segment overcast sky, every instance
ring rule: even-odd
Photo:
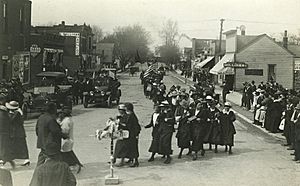
[[[68,24],[83,24],[83,23],[100,26],[106,32],[111,32],[114,27],[138,23],[145,27],[151,33],[152,37],[153,45],[159,45],[160,41],[158,37],[158,32],[164,21],[170,18],[178,22],[180,33],[184,33],[192,38],[217,38],[220,27],[220,18],[225,18],[224,30],[230,30],[242,25],[246,25],[246,34],[252,35],[266,33],[273,37],[280,38],[280,33],[287,29],[289,33],[298,33],[300,28],[300,0],[32,0],[32,25],[43,25],[51,23],[59,23],[63,20]],[[180,43],[181,46],[189,46],[190,42],[184,38]]]

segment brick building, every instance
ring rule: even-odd
[[[64,52],[63,59],[64,65],[68,70],[71,74],[80,69],[86,69],[91,67],[92,65],[94,49],[93,48],[93,37],[92,28],[86,24],[80,25],[75,24],[73,25],[66,25],[64,21],[62,21],[61,24],[50,26],[37,26],[32,28],[35,33],[46,33],[59,35],[65,37],[64,46]]]
[[[31,22],[31,1],[27,0],[0,0],[0,79],[8,79],[12,78],[12,76],[20,74],[20,76],[29,76],[29,65],[30,61],[29,52],[30,32]],[[25,83],[28,79],[28,77],[22,77]]]

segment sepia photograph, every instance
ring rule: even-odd
[[[109,185],[132,186],[300,186],[300,0],[0,0],[0,186],[102,186]]]

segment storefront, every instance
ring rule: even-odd
[[[28,52],[20,52],[13,56],[12,65],[12,77],[15,78],[19,78],[22,83],[24,84],[28,84],[30,81],[30,53]]]

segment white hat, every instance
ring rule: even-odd
[[[229,102],[225,102],[224,107],[232,107],[230,103]]]
[[[19,108],[19,103],[16,101],[10,101],[8,104],[7,102],[5,106],[9,109],[12,110],[15,110]]]
[[[206,100],[213,100],[213,98],[212,97],[208,95],[207,97],[206,95]]]

